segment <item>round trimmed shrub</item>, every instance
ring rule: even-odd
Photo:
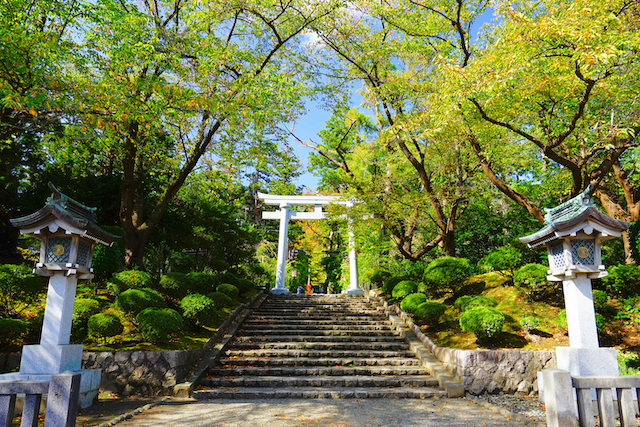
[[[93,299],[83,298],[77,298],[74,303],[73,316],[73,323],[83,323],[88,321],[90,317],[100,312],[100,305],[98,301]]]
[[[162,292],[173,298],[182,298],[188,294],[191,288],[191,282],[187,274],[177,272],[173,272],[164,275],[160,278],[159,285]]]
[[[16,344],[20,344],[22,340],[27,333],[28,329],[27,323],[19,319],[7,318],[0,318],[0,345]]]
[[[139,329],[144,339],[153,342],[159,342],[166,341],[171,333],[176,332],[180,327],[182,323],[182,316],[175,310],[168,308],[147,308],[139,313],[136,317],[136,320],[139,324]]]
[[[441,294],[447,291],[455,293],[461,288],[465,280],[472,275],[473,269],[469,261],[465,258],[443,257],[430,262],[423,275],[423,283],[420,290],[428,296],[433,296]]]
[[[514,285],[528,289],[527,296],[531,301],[544,301],[551,302],[562,301],[561,289],[558,283],[547,281],[547,275],[548,267],[541,264],[532,263],[524,265],[515,272],[513,277]]]
[[[216,291],[222,293],[226,295],[232,299],[236,299],[239,295],[239,291],[237,287],[231,284],[227,283],[221,283],[216,289]]]
[[[377,288],[382,286],[386,281],[392,277],[392,273],[384,267],[380,266],[374,266],[367,271],[365,275],[366,280]]]
[[[478,295],[464,295],[464,296],[457,298],[454,303],[454,307],[461,311],[464,311],[466,307],[470,300],[476,297]]]
[[[236,275],[230,272],[224,272],[226,273],[216,276],[217,281],[221,284],[224,283],[233,284],[231,285],[237,286],[237,284],[239,277]]]
[[[233,301],[230,297],[223,293],[219,292],[213,292],[207,295],[207,296],[214,301],[215,304],[217,309],[220,310],[225,307],[229,307],[233,305]]]
[[[251,280],[242,278],[238,278],[238,279],[235,285],[238,289],[239,290],[239,294],[244,294],[251,291],[251,290],[255,289],[255,285],[254,284]]]
[[[523,316],[520,320],[520,322],[519,322],[521,326],[525,331],[529,332],[535,329],[540,325],[540,321],[539,319],[532,316]]]
[[[216,288],[217,282],[216,278],[212,275],[207,273],[199,272],[192,272],[187,274],[188,279],[190,282],[190,289],[195,293],[199,293],[203,294],[211,292]]]
[[[382,286],[382,289],[384,293],[389,295],[392,294],[394,287],[404,279],[401,277],[396,277],[392,276],[386,280]]]
[[[608,269],[609,275],[601,279],[604,286],[608,294],[618,296],[624,298],[634,297],[640,293],[640,267],[632,265],[617,265]]]
[[[215,302],[207,296],[200,294],[192,294],[183,298],[180,304],[180,306],[183,311],[183,317],[192,324],[207,326],[211,325],[215,320],[217,316],[217,312]]]
[[[121,320],[117,315],[110,313],[99,313],[90,317],[88,321],[88,332],[90,336],[101,338],[106,341],[106,338],[118,335],[123,331],[123,326]]]
[[[563,310],[559,312],[556,318],[556,326],[560,329],[564,329],[564,330],[568,329],[568,325],[566,313],[566,309],[563,309]]]
[[[447,307],[443,304],[435,301],[428,300],[418,305],[414,313],[415,317],[429,324],[433,325],[439,323],[440,318],[444,313]]]
[[[413,293],[406,296],[402,301],[400,305],[401,309],[407,313],[414,314],[415,310],[419,305],[427,300],[426,295],[419,293]]]
[[[507,270],[511,273],[522,264],[522,254],[518,249],[508,246],[498,248],[492,251],[478,262],[478,267],[485,272],[499,271],[498,272]]]
[[[593,300],[595,311],[601,313],[607,311],[608,305],[607,306],[608,297],[605,291],[599,290],[593,290]]]
[[[130,315],[135,315],[141,311],[149,307],[160,308],[166,307],[166,304],[161,294],[154,290],[149,288],[145,288],[141,289],[129,289],[123,292],[116,298],[115,303],[117,308]]]
[[[472,309],[466,311],[460,316],[459,323],[463,331],[475,333],[479,339],[490,338],[501,332],[505,322],[505,315],[494,308],[485,306]]]
[[[220,272],[225,270],[229,268],[229,266],[227,262],[221,259],[215,259],[215,258],[208,262],[209,267],[212,271],[216,272]]]
[[[403,298],[408,295],[417,292],[418,284],[411,281],[405,280],[400,282],[393,288],[392,295],[395,298]]]
[[[128,289],[138,289],[152,287],[152,278],[148,273],[136,270],[126,270],[121,272],[115,273],[111,279],[107,284],[107,288],[110,293],[115,296]]]
[[[482,295],[477,295],[470,299],[465,305],[462,311],[466,311],[474,308],[483,307],[495,307],[499,304],[496,298],[486,297]]]

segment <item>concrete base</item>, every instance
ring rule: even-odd
[[[81,371],[81,366],[83,349],[83,345],[44,345],[27,345],[23,346],[20,367],[20,374],[42,374],[61,373],[67,371]]]
[[[95,402],[98,396],[101,378],[101,370],[97,369],[91,370],[81,370],[73,371],[81,374],[80,389],[79,404],[81,408],[88,408]],[[17,381],[37,380],[42,381],[46,381],[50,380],[52,374],[35,374],[13,373],[7,373],[5,374],[0,374],[0,380]]]
[[[272,294],[280,294],[284,295],[289,294],[289,290],[286,288],[272,288],[271,291]]]
[[[347,289],[342,291],[343,294],[354,295],[363,295],[364,293],[364,291],[363,290],[359,288],[354,288],[356,289]]]

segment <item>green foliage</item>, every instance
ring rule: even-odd
[[[427,300],[426,296],[421,293],[413,293],[404,297],[400,305],[401,309],[405,312],[410,314],[414,314],[416,309],[419,305]]]
[[[238,278],[235,285],[238,289],[240,295],[244,294],[251,291],[251,290],[255,289],[255,287],[254,283],[250,280],[242,278]]]
[[[169,308],[147,308],[139,313],[136,317],[139,327],[140,332],[145,339],[154,343],[166,341],[169,339],[169,335],[177,331],[180,327],[182,323],[182,316],[176,311]]]
[[[174,273],[169,273],[164,275],[160,278],[159,285],[161,291],[173,298],[181,299],[189,293],[191,288],[191,281],[188,275],[183,273],[176,272]]]
[[[472,309],[480,307],[493,307],[497,306],[498,302],[495,298],[488,297],[481,295],[477,295],[473,296],[464,296],[459,298],[455,301],[454,306],[463,312]]]
[[[445,305],[436,301],[431,301],[429,300],[422,303],[417,306],[414,312],[414,317],[428,324],[433,325],[438,324],[440,318],[444,313],[446,309]]]
[[[93,299],[85,298],[76,298],[74,303],[73,316],[73,323],[80,322],[78,323],[87,322],[90,317],[100,312],[100,305],[98,301]]]
[[[223,260],[218,258],[214,258],[209,261],[208,265],[211,270],[215,272],[221,272],[229,268],[229,266],[227,262]]]
[[[636,352],[628,351],[617,349],[617,356],[620,375],[640,375],[640,358]]]
[[[593,292],[593,300],[595,311],[603,314],[607,312],[610,307],[608,306],[607,302],[609,298],[605,291],[595,289]]]
[[[423,285],[420,290],[428,296],[433,296],[441,294],[447,291],[454,293],[458,291],[465,281],[472,273],[472,267],[468,260],[463,258],[447,257],[443,257],[430,262],[424,272],[423,279]]]
[[[192,294],[183,298],[180,304],[180,306],[183,311],[183,315],[186,320],[193,324],[204,326],[210,326],[215,320],[217,316],[216,304],[212,299],[204,295],[198,294]]]
[[[154,290],[149,288],[143,288],[141,289],[129,289],[121,293],[115,300],[115,305],[124,312],[135,317],[139,312],[149,307],[158,308],[163,308],[167,306],[161,294]]]
[[[220,310],[226,307],[229,307],[233,305],[233,300],[227,295],[223,293],[219,292],[213,292],[207,295],[210,299],[214,301],[215,304],[217,309]]]
[[[231,298],[231,299],[235,299],[239,296],[239,291],[237,287],[231,284],[225,283],[221,283],[216,289],[216,291],[225,294]]]
[[[522,259],[522,253],[517,249],[508,245],[507,247],[501,247],[493,250],[479,261],[478,265],[483,271],[488,272],[494,271],[501,272],[506,271],[513,276],[513,271],[521,265]]]
[[[529,332],[537,328],[540,324],[540,319],[537,318],[532,316],[524,316],[520,319],[520,323],[521,327],[526,331]]]
[[[21,344],[21,341],[27,333],[28,329],[27,323],[22,320],[10,318],[0,318],[0,345]]]
[[[489,338],[493,337],[502,331],[506,318],[503,314],[494,308],[482,306],[465,311],[460,317],[459,322],[462,330],[466,332],[474,332],[479,339]]]
[[[0,266],[0,316],[4,317],[8,317],[20,312],[26,305],[35,301],[44,292],[45,288],[43,280],[39,277],[31,273],[31,269],[25,265],[4,264]]]
[[[203,294],[211,292],[214,290],[217,284],[217,281],[215,276],[211,274],[200,272],[194,272],[186,274],[190,282],[191,290],[195,293],[199,293]]]
[[[88,321],[88,332],[90,336],[103,339],[106,343],[106,338],[115,336],[119,334],[123,331],[123,326],[121,320],[117,315],[110,313],[99,313],[90,317]]]
[[[567,330],[568,328],[568,324],[567,320],[566,309],[562,309],[558,314],[556,318],[556,326],[560,329]]]
[[[464,296],[457,298],[454,303],[454,307],[461,311],[464,311],[469,301],[475,297],[477,296],[475,295],[464,295]]]
[[[609,268],[609,275],[601,279],[605,287],[608,294],[618,296],[622,298],[627,298],[635,296],[640,293],[640,268],[633,265],[619,265]]]
[[[237,286],[238,280],[239,280],[238,276],[233,273],[229,272],[226,272],[217,276],[216,277],[217,281],[219,284],[224,283],[233,284],[231,285]]]
[[[562,294],[560,286],[558,282],[551,282],[546,279],[548,268],[541,264],[527,264],[518,269],[514,274],[513,279],[515,285],[519,287],[523,287],[527,289],[527,298],[532,301],[543,301],[557,304],[562,298]]]
[[[417,292],[418,284],[412,281],[404,280],[400,282],[393,288],[392,295],[395,298],[403,298],[408,295]]]
[[[396,276],[392,276],[385,281],[382,287],[384,293],[391,295],[395,286],[403,280],[403,278]]]
[[[384,267],[380,266],[374,266],[367,271],[365,275],[365,280],[376,288],[381,287],[386,281],[392,277],[392,275],[390,271]]]
[[[124,262],[125,254],[125,243],[121,240],[117,240],[110,246],[100,245],[96,245],[93,253],[91,265],[98,280],[106,280],[125,268]],[[123,236],[124,232],[121,227],[107,226],[100,226],[106,231],[118,236]]]
[[[116,296],[128,289],[135,289],[148,288],[152,286],[152,278],[148,273],[137,270],[124,270],[126,271],[119,272],[113,275],[113,276],[107,284],[107,288],[112,295]]]

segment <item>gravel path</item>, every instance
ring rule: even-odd
[[[184,401],[176,400],[167,400],[152,408],[141,412],[118,423],[118,427],[167,426],[218,427],[224,426],[251,427],[257,426],[272,427],[303,427],[318,426],[337,427],[366,426],[410,427],[443,426],[544,426],[526,413],[507,412],[506,408],[522,410],[530,405],[527,400],[514,400],[498,406],[485,399],[468,397],[459,399],[379,399],[347,400],[315,399],[304,400],[290,399]]]

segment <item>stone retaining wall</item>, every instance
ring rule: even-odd
[[[542,370],[557,367],[555,351],[511,350],[467,350],[439,347],[420,330],[419,326],[413,323],[410,316],[395,305],[390,305],[380,296],[372,292],[369,299],[400,317],[428,349],[463,385],[466,391],[475,395],[500,392],[525,395],[534,394],[538,392],[537,373]]]

